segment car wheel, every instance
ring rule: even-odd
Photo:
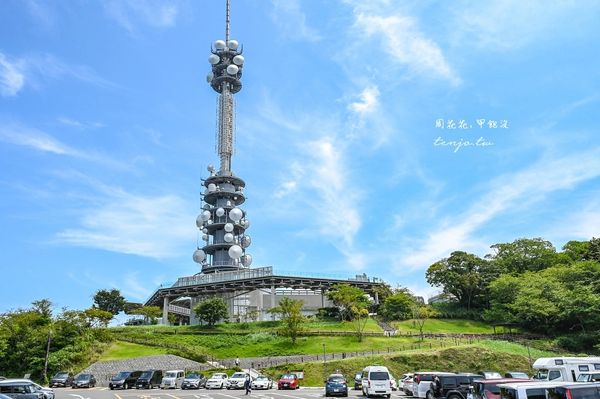
[[[446,399],[462,399],[459,395],[453,394],[447,397],[449,398]]]
[[[110,385],[109,389],[112,390],[115,388],[111,386]]]
[[[386,396],[388,399],[391,398],[391,394],[387,394]]]

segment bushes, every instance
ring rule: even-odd
[[[564,348],[572,352],[592,353],[596,354],[600,352],[600,348],[596,345],[600,342],[600,333],[594,332],[596,333],[583,333],[568,335],[561,336],[556,339],[556,344],[562,348]]]

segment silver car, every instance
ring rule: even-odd
[[[45,392],[42,387],[29,380],[19,379],[6,379],[0,381],[0,393],[8,396],[13,399],[54,399],[54,392]]]

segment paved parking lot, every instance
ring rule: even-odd
[[[302,388],[298,390],[279,390],[275,389],[265,390],[255,390],[247,397],[244,390],[207,390],[203,389],[197,390],[161,390],[157,389],[149,390],[116,390],[112,391],[107,388],[102,388],[98,387],[90,389],[81,389],[59,388],[54,389],[56,395],[56,399],[240,399],[244,398],[263,399],[309,399],[324,398],[324,388]],[[349,398],[363,398],[362,394],[360,390],[349,390]],[[392,393],[392,398],[410,399],[397,391]]]

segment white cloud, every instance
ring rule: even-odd
[[[397,265],[398,268],[407,267],[414,269],[423,269],[457,249],[472,251],[482,250],[490,245],[475,233],[487,223],[503,213],[524,211],[530,206],[543,201],[548,195],[560,190],[572,189],[579,184],[600,177],[600,149],[596,148],[585,152],[552,159],[543,159],[525,170],[495,179],[490,185],[488,192],[482,196],[472,205],[457,217],[449,218],[426,236],[415,248],[405,251]]]
[[[70,65],[50,54],[30,54],[20,58],[9,59],[6,55],[0,52],[0,95],[5,96],[15,96],[27,85],[37,88],[45,81],[52,79],[56,79],[71,78],[105,88],[115,88],[117,85],[99,76],[92,68],[82,65]]]
[[[369,114],[374,112],[378,109],[379,103],[378,99],[380,94],[378,87],[376,85],[372,85],[367,87],[361,92],[359,101],[353,102],[349,104],[349,108],[360,115],[364,115]]]
[[[57,240],[71,245],[102,249],[109,251],[136,255],[153,258],[166,258],[180,255],[182,250],[189,246],[190,239],[194,237],[195,231],[193,223],[189,216],[190,212],[185,212],[189,205],[179,197],[174,195],[145,196],[133,194],[121,189],[103,186],[104,197],[99,199],[102,203],[84,210],[84,214],[80,217],[80,227],[66,229],[57,235]]]
[[[321,40],[321,37],[315,29],[307,25],[306,20],[306,16],[301,8],[298,0],[272,0],[273,8],[271,18],[287,38],[298,40],[305,40],[311,42],[315,42]]]
[[[38,129],[25,126],[15,123],[11,123],[4,125],[0,125],[0,141],[16,145],[30,148],[37,151],[45,152],[84,160],[98,163],[116,168],[123,169],[128,168],[127,164],[119,160],[114,159],[106,155],[93,151],[77,149],[62,142],[51,135]]]
[[[462,47],[467,43],[491,50],[508,50],[520,48],[542,39],[547,40],[555,35],[581,35],[585,26],[595,26],[600,8],[599,3],[594,1],[558,1],[549,3],[543,0],[530,0],[525,2],[517,0],[497,0],[492,2],[480,2],[464,1],[458,4],[453,4],[454,16],[451,26],[451,31],[455,37],[456,45]]]
[[[107,15],[128,31],[135,34],[138,24],[146,25],[156,28],[167,28],[175,26],[178,13],[178,7],[177,2],[173,1],[159,0],[108,0],[104,2]]]
[[[11,62],[4,54],[0,52],[0,95],[5,96],[15,96],[23,88],[25,81],[25,77],[22,71],[22,68],[19,64],[19,62]]]
[[[64,117],[60,117],[56,120],[61,124],[70,127],[81,129],[92,129],[99,128],[105,126],[101,123],[97,122],[85,122],[77,120],[72,118]]]
[[[355,11],[355,27],[359,36],[376,37],[391,61],[408,68],[414,72],[448,80],[452,85],[459,85],[462,81],[446,60],[441,49],[433,40],[426,37],[424,33],[420,31],[416,19],[399,14],[386,16],[368,14]]]
[[[53,137],[37,129],[26,127],[16,124],[12,124],[5,126],[0,126],[0,141],[2,141],[17,145],[28,147],[39,151],[82,158],[85,157],[84,153],[60,142]]]

